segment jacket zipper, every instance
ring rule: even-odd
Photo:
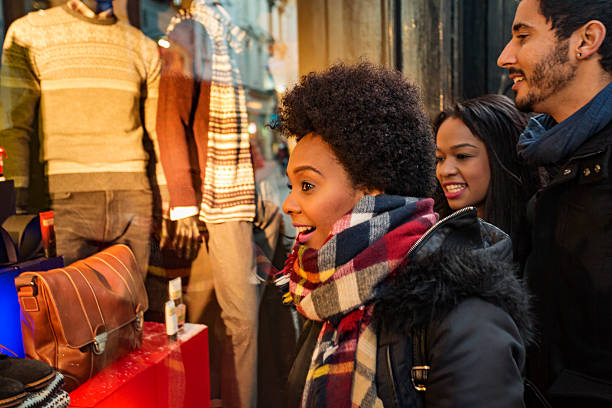
[[[399,402],[397,398],[397,393],[395,385],[395,380],[393,375],[393,371],[391,366],[390,349],[389,345],[387,345],[386,348],[386,359],[387,373],[391,388],[392,397],[394,405],[394,406],[399,408]]]
[[[472,205],[461,209],[440,220],[436,223],[419,238],[407,253],[405,258],[407,258],[417,249],[418,249],[425,239],[431,235],[439,226],[451,219],[461,216],[475,209]],[[390,386],[393,403],[395,407],[399,407],[398,395],[392,367],[389,344],[386,347],[386,362],[387,376]]]
[[[573,161],[578,160],[592,156],[603,153],[605,151],[603,150],[599,150],[599,151],[588,153],[578,156],[572,157],[569,161],[568,159],[567,165]]]
[[[477,207],[469,206],[461,209],[451,214],[440,220],[435,224],[420,237],[410,249],[407,253],[405,259],[412,255],[413,252],[417,250],[423,241],[427,238],[441,225],[451,219],[464,215],[464,214],[474,210]]]

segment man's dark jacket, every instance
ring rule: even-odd
[[[526,262],[525,273],[534,301],[539,327],[539,346],[528,351],[528,375],[551,399],[554,407],[612,407],[612,176],[612,122],[588,139],[556,173],[545,187],[538,191],[529,203],[528,216],[532,225],[532,250]]]

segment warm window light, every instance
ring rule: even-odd
[[[170,44],[168,40],[162,38],[158,40],[158,45],[161,47],[165,48],[169,48],[170,46]]]
[[[246,103],[247,108],[254,110],[262,110],[263,108],[263,103],[259,101],[253,101],[253,100]]]
[[[251,122],[248,126],[248,132],[251,134],[255,134],[257,131],[257,125],[255,123]]]

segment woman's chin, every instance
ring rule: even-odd
[[[317,250],[321,248],[325,241],[319,238],[321,237],[313,236],[304,243],[307,247]]]

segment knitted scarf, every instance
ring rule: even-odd
[[[324,321],[312,358],[302,398],[302,407],[382,407],[382,403],[376,394],[375,374],[377,341],[375,328],[371,325],[373,309],[377,294],[374,289],[379,283],[395,274],[401,264],[406,262],[405,255],[413,245],[437,220],[437,216],[433,211],[433,200],[384,195],[366,196],[358,202],[352,211],[341,218],[334,224],[330,236],[319,250],[296,245],[282,273],[289,281],[287,300],[291,300],[302,314],[312,320]]]
[[[612,121],[612,83],[610,83],[589,102],[565,120],[557,124],[550,115],[543,114],[537,115],[531,118],[525,130],[519,138],[517,147],[519,156],[532,164],[539,165],[562,164],[561,161],[567,159],[584,143],[592,136],[597,133]]]
[[[212,73],[210,93],[210,106],[206,170],[202,190],[202,199],[200,217],[204,222],[217,223],[232,221],[253,221],[255,214],[255,198],[254,173],[251,158],[245,94],[238,68],[232,57],[232,50],[237,51],[245,32],[231,23],[230,16],[221,6],[211,5],[203,0],[193,0],[188,13],[181,13],[172,19],[167,30],[169,34],[182,19],[192,19],[202,24],[211,40],[212,48]]]

